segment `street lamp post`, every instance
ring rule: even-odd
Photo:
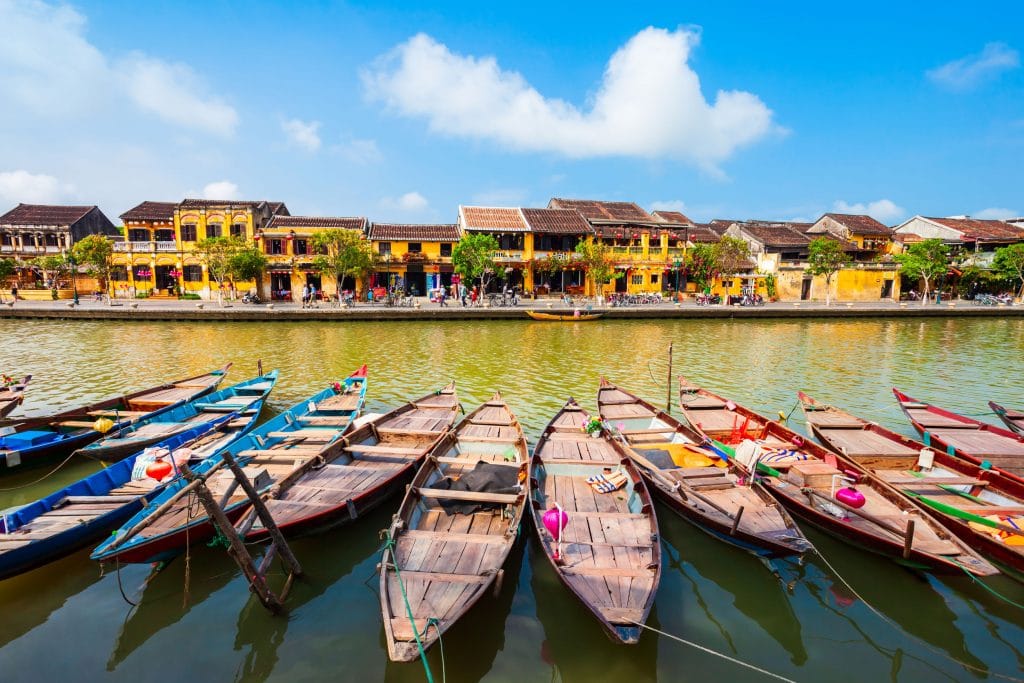
[[[73,303],[77,306],[79,303],[79,298],[77,290],[76,274],[77,266],[75,261],[73,255],[69,255],[68,260],[71,272],[73,291]]]

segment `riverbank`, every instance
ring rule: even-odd
[[[83,298],[77,306],[65,301],[21,301],[0,305],[0,319],[129,320],[156,321],[250,321],[255,322],[421,320],[475,320],[504,319],[529,320],[524,311],[531,310],[566,313],[574,310],[558,300],[523,301],[518,306],[500,307],[463,307],[457,304],[444,307],[421,298],[414,307],[391,307],[363,303],[347,308],[338,308],[324,304],[309,310],[291,302],[253,305],[238,302],[226,303],[167,300],[118,301],[111,305]],[[672,303],[615,307],[594,307],[594,312],[603,312],[605,319],[674,319],[685,318],[708,319],[835,318],[993,317],[1024,316],[1024,305],[1004,306],[982,306],[969,301],[957,301],[939,304],[880,302],[838,302],[827,306],[821,302],[778,302],[756,307],[730,306],[699,306],[689,301],[677,305]]]

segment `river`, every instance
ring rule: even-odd
[[[34,375],[25,410],[41,413],[200,372],[234,361],[228,382],[254,375],[257,359],[281,372],[267,415],[301,400],[365,362],[370,368],[369,410],[379,412],[454,380],[467,411],[500,389],[528,431],[531,444],[568,395],[593,409],[600,375],[661,404],[666,400],[666,348],[674,344],[675,372],[770,415],[793,410],[796,389],[912,435],[891,394],[891,386],[965,413],[982,414],[989,399],[1021,408],[1020,359],[1024,344],[1024,319],[867,320],[843,321],[608,321],[568,324],[502,321],[322,323],[188,323],[0,321],[4,345],[3,372]],[[199,547],[146,582],[149,566],[122,566],[119,583],[135,608],[123,601],[115,573],[102,576],[86,551],[0,584],[0,678],[5,681],[73,680],[78,681],[423,681],[422,664],[391,664],[386,656],[375,574],[381,530],[398,504],[397,499],[348,528],[292,543],[309,577],[293,589],[286,618],[270,616],[248,592],[240,573],[222,549]],[[754,558],[703,535],[659,505],[665,565],[659,593],[648,623],[661,631],[794,680],[978,681],[994,673],[1019,677],[1024,664],[1024,610],[1010,605],[967,577],[938,577],[913,572],[808,531],[821,554],[855,589],[851,593],[820,557],[774,562],[777,577]],[[485,599],[442,639],[428,657],[436,680],[465,681],[762,681],[770,678],[651,631],[635,646],[613,646],[558,581],[527,534],[508,564],[501,594]],[[91,463],[75,463],[35,486],[0,492],[0,509],[32,500],[95,469]],[[1017,603],[1024,603],[1024,586],[998,576],[987,585]],[[5,488],[29,484],[44,471],[0,479]],[[798,410],[790,421],[802,430]]]

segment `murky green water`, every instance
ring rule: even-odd
[[[256,359],[283,371],[270,408],[279,411],[367,361],[371,376],[369,409],[379,411],[455,378],[466,409],[501,389],[534,439],[568,394],[592,408],[600,374],[659,402],[666,396],[665,349],[674,341],[677,371],[769,414],[793,409],[797,388],[910,434],[889,391],[893,385],[968,413],[982,413],[987,399],[1024,406],[1019,359],[1024,348],[1024,320],[950,320],[888,322],[864,319],[850,322],[613,321],[588,324],[513,323],[191,324],[1,322],[5,372],[35,374],[27,408],[42,412],[236,362],[230,378],[241,380],[254,372]],[[148,566],[123,567],[120,580],[135,609],[122,600],[115,575],[101,576],[86,552],[0,584],[0,681],[78,680],[421,681],[422,665],[388,663],[376,594],[377,531],[385,526],[398,500],[346,529],[293,543],[309,578],[294,589],[288,617],[272,617],[249,597],[244,580],[222,550],[200,547],[146,583]],[[938,578],[920,575],[811,533],[820,552],[882,616],[844,588],[821,559],[775,563],[780,579],[751,557],[716,542],[659,507],[666,566],[649,625],[795,680],[980,680],[996,673],[1020,677],[1024,662],[1024,612],[999,600],[966,577]],[[443,639],[448,681],[770,680],[650,631],[637,647],[614,646],[560,584],[527,537],[511,560],[500,596],[486,599]],[[27,490],[0,492],[0,508],[28,501],[87,474],[93,466],[80,463]],[[1024,587],[1001,577],[989,585],[1024,604]],[[29,483],[39,472],[0,480],[0,488]],[[436,647],[429,659],[440,682],[442,654]]]

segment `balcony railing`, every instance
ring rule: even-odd
[[[507,251],[497,251],[492,254],[492,259],[496,261],[509,262],[520,262],[523,260],[523,256],[521,252]]]
[[[161,252],[172,252],[177,251],[177,246],[175,241],[155,241],[156,251]]]

